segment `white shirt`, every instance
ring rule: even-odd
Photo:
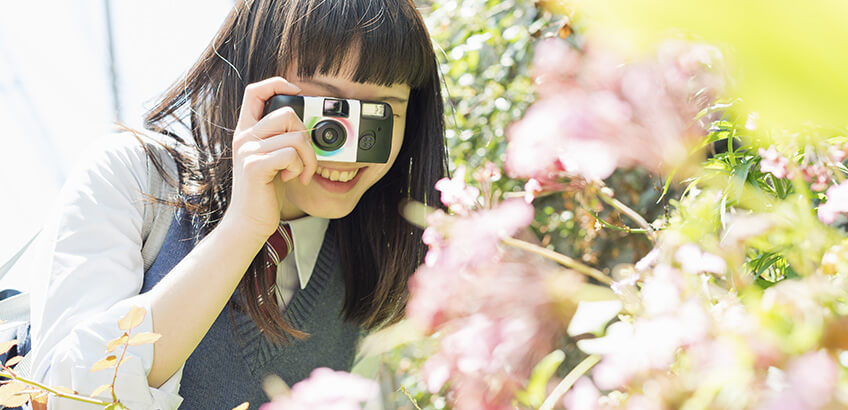
[[[101,139],[70,175],[60,194],[52,214],[31,254],[40,255],[21,265],[35,273],[32,277],[32,296],[33,377],[51,386],[69,387],[86,396],[101,385],[111,383],[113,371],[90,372],[91,365],[106,356],[106,343],[122,335],[116,323],[134,304],[147,310],[143,323],[132,332],[153,332],[150,304],[147,294],[139,295],[143,280],[142,240],[143,208],[140,192],[147,192],[147,169],[145,153],[133,136],[111,135]],[[120,365],[115,388],[117,396],[124,405],[134,410],[151,409],[176,409],[183,400],[178,394],[183,367],[159,388],[149,387],[146,380],[152,364],[154,345],[129,346],[126,360]],[[279,264],[277,272],[278,300],[283,307],[298,287],[306,287],[318,256],[329,220],[321,218],[305,217],[290,222],[295,246],[292,254]],[[91,405],[51,397],[49,409],[91,409]],[[111,398],[107,391],[100,397]]]

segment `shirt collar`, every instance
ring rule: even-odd
[[[301,290],[306,287],[311,276],[324,240],[325,233],[329,223],[329,219],[310,216],[305,216],[297,219],[288,221],[288,223],[291,228],[294,247],[294,256]]]

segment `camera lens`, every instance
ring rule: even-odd
[[[336,130],[331,128],[329,128],[324,130],[321,137],[323,143],[328,145],[332,145],[336,142],[338,138],[338,134]]]
[[[318,122],[312,132],[312,139],[316,147],[324,151],[333,151],[337,150],[343,146],[346,140],[346,133],[344,127],[336,121],[328,120]]]

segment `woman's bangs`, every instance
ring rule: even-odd
[[[383,85],[406,84],[413,88],[418,88],[425,84],[436,67],[431,43],[425,27],[411,2],[400,1],[389,4],[384,0],[358,0],[352,1],[309,0],[301,2],[294,2],[299,10],[289,10],[286,28],[281,41],[280,62],[296,61],[298,66],[298,76],[309,77],[317,74],[349,76],[355,82]],[[359,58],[354,72],[348,72],[351,60]]]

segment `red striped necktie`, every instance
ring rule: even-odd
[[[285,259],[293,247],[292,233],[289,225],[281,222],[274,234],[271,235],[267,241],[266,246],[268,244],[273,264],[275,266]]]
[[[293,248],[293,238],[290,226],[281,222],[274,234],[270,236],[265,245],[269,250],[270,259],[267,264],[268,268],[266,272],[269,283],[276,284],[276,278],[277,266],[290,252]]]

